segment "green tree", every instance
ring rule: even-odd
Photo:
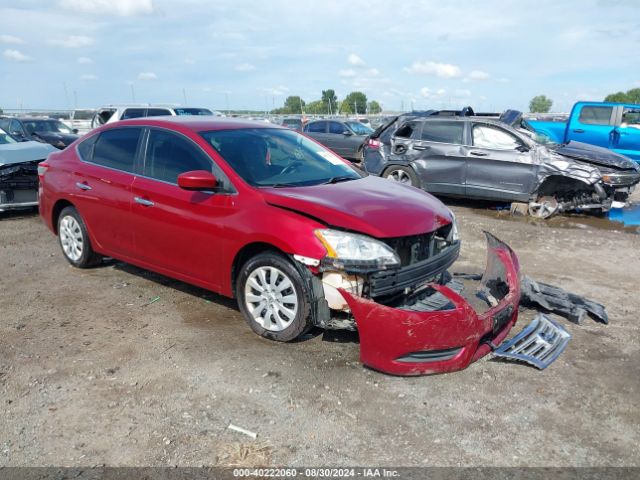
[[[380,104],[376,101],[374,100],[370,102],[369,101],[368,112],[370,114],[378,114],[382,112],[382,108]]]
[[[327,112],[327,108],[323,102],[322,100],[317,100],[306,104],[305,108],[305,112],[309,114],[326,114]]]
[[[621,91],[616,93],[607,95],[604,100],[608,102],[625,103],[640,104],[640,88],[634,88],[636,89],[631,89],[626,92]]]
[[[350,105],[346,101],[342,101],[339,107],[339,113],[345,114],[348,115],[353,113],[353,111]]]
[[[546,113],[550,111],[553,101],[544,95],[539,95],[532,98],[530,102],[529,107],[530,112],[535,113]]]
[[[333,89],[322,90],[321,101],[325,108],[325,113],[335,113],[337,109],[337,97]]]
[[[298,114],[302,114],[305,104],[304,100],[302,100],[300,96],[288,96],[285,101],[282,113]]]
[[[343,102],[349,105],[351,112],[358,114],[362,114],[366,113],[367,102],[367,98],[365,94],[359,91],[355,91],[348,94]],[[344,106],[342,108],[343,113],[345,111]]]

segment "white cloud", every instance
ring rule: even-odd
[[[149,14],[154,12],[153,0],[59,0],[58,5],[60,8],[77,12],[105,15],[132,16],[140,14]]]
[[[253,71],[257,68],[253,65],[248,63],[242,63],[235,66],[234,69],[239,72],[248,72]]]
[[[374,68],[369,68],[371,69],[367,69],[364,73],[364,75],[374,77],[379,76],[380,73],[378,69]]]
[[[289,92],[289,88],[283,85],[279,85],[279,86],[271,88],[261,88],[258,90],[268,95],[275,96],[280,96],[284,95]]]
[[[66,48],[77,48],[89,46],[93,45],[94,39],[90,37],[81,35],[71,35],[64,38],[51,39],[48,43]]]
[[[354,69],[344,69],[339,71],[339,76],[347,78],[354,77],[356,76],[356,73]]]
[[[79,57],[78,56],[77,61],[79,64],[93,64],[94,62],[91,58],[87,57]]]
[[[18,62],[26,62],[32,59],[18,50],[10,49],[6,49],[3,53],[3,57],[7,59],[8,60]]]
[[[422,87],[420,91],[421,96],[430,99],[434,99],[443,97],[446,93],[445,89],[441,88],[433,92],[430,88],[426,87]]]
[[[137,76],[138,80],[144,80],[142,81],[149,80],[155,80],[158,78],[155,72],[142,72]]]
[[[351,53],[348,57],[348,62],[350,65],[357,66],[365,66],[366,64],[362,58],[357,55],[353,53]]]
[[[0,35],[0,43],[11,44],[25,44],[24,40],[16,36],[3,34],[4,35]]]
[[[472,93],[470,90],[466,89],[459,89],[454,91],[454,96],[459,98],[462,97],[470,97]]]
[[[85,81],[93,81],[98,79],[99,78],[95,75],[91,74],[85,74],[80,76],[80,80]]]
[[[469,73],[465,80],[471,80],[480,81],[489,79],[490,77],[489,73],[486,72],[481,70],[474,70]]]
[[[500,83],[510,83],[511,80],[509,78],[503,77],[502,78],[498,78],[496,81]]]
[[[196,61],[192,58],[188,58],[190,57],[186,58],[185,57],[184,63],[187,64],[192,65],[196,63]]]
[[[406,67],[404,70],[409,73],[415,74],[436,76],[442,78],[453,78],[460,77],[462,73],[461,69],[457,66],[452,64],[434,62],[430,61],[423,62],[415,61],[410,67]]]

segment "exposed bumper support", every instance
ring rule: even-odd
[[[488,245],[487,267],[482,279],[482,286],[488,297],[495,300],[495,305],[484,313],[478,314],[464,298],[447,286],[432,284],[425,287],[438,291],[451,301],[445,308],[435,311],[417,311],[404,308],[392,308],[352,294],[341,289],[341,293],[348,303],[357,324],[360,338],[360,357],[363,364],[383,372],[398,375],[417,375],[449,372],[463,369],[476,360],[491,352],[493,346],[501,343],[517,320],[518,306],[520,299],[519,261],[510,247],[490,234],[486,233]]]

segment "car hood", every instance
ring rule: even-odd
[[[35,131],[34,135],[41,138],[49,143],[57,143],[61,141],[65,146],[69,145],[79,138],[79,136],[74,134],[68,134],[52,132],[47,132]]]
[[[315,218],[328,225],[380,238],[388,238],[408,236],[431,232],[451,222],[453,218],[451,211],[437,199],[424,191],[374,176],[369,176],[361,179],[333,184],[288,188],[264,188],[260,190],[268,204]]]
[[[622,155],[616,153],[608,149],[574,141],[554,147],[549,147],[560,154],[578,160],[594,164],[597,166],[603,166],[615,169],[632,170],[640,170],[640,167],[632,160]]]
[[[29,141],[27,142],[21,142],[13,144],[6,144],[0,145],[0,166],[4,165],[22,163],[37,160],[45,160],[50,153],[58,151],[56,148],[50,145],[34,141]]]

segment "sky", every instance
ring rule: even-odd
[[[473,106],[476,111],[501,111],[507,108],[527,109],[532,96],[543,94],[553,99],[553,111],[568,111],[576,100],[602,100],[607,94],[640,86],[640,0],[488,0],[478,1],[303,0],[0,0],[0,108],[49,109],[93,108],[112,103],[177,103],[223,110],[232,109],[268,110],[282,105],[287,95],[299,95],[307,102],[319,99],[323,89],[334,88],[340,100],[351,91],[361,91],[388,111]]]

